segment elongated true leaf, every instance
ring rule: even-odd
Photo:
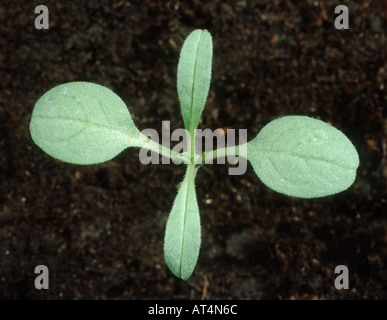
[[[347,137],[337,129],[322,121],[304,116],[287,116],[271,122],[262,129],[255,139],[249,142],[247,156],[259,178],[269,187],[278,192],[295,197],[306,198],[321,197],[334,194],[345,190],[353,183],[359,163],[359,158],[356,150]]]
[[[84,82],[72,82],[57,86],[45,93],[37,102],[34,108],[30,124],[30,130],[31,136],[35,143],[47,153],[55,158],[66,162],[78,164],[93,164],[103,162],[111,159],[127,147],[141,145],[139,141],[140,133],[134,124],[125,103],[116,94],[106,87],[92,83]]]
[[[164,252],[166,262],[172,272],[178,277],[184,280],[188,279],[192,273],[196,264],[199,253],[201,239],[200,230],[200,219],[194,183],[194,165],[189,165],[184,179],[180,187],[168,219],[164,243]]]
[[[211,75],[212,53],[212,39],[210,33],[205,30],[195,30],[186,38],[181,51],[178,65],[177,80],[177,88],[180,101],[183,118],[186,129],[191,132],[197,128],[202,111],[207,97],[210,84]]]

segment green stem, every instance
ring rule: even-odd
[[[181,161],[186,164],[190,163],[190,160],[176,152],[150,139],[149,139],[143,147],[151,151],[153,151],[161,155],[176,161]]]
[[[180,154],[150,139],[142,147],[176,161],[180,161],[185,164],[192,164],[195,160],[192,155],[194,151],[194,143],[191,142],[191,153]],[[235,146],[236,147],[229,147],[221,148],[204,153],[201,156],[200,163],[195,163],[195,167],[198,167],[206,163],[206,161],[210,162],[216,160],[217,158],[229,156],[245,156],[240,154],[240,147],[246,145],[247,143],[244,144]],[[234,151],[231,150],[234,149]]]
[[[236,156],[242,156],[244,155],[240,155],[240,147],[246,145],[247,143],[244,144],[235,146],[235,147],[227,147],[214,150],[207,152],[202,154],[201,163],[202,164],[206,163],[206,161],[212,161],[218,158],[222,157],[226,157],[227,155]],[[232,148],[234,148],[235,152],[231,152]]]

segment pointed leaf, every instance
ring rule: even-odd
[[[134,124],[125,103],[116,94],[106,87],[92,83],[84,82],[71,82],[54,87],[43,95],[37,102],[34,108],[30,124],[30,131],[33,141],[48,154],[55,158],[66,162],[78,164],[94,164],[109,160],[128,147],[140,145],[139,139],[140,133]]]
[[[197,202],[194,181],[194,165],[188,165],[186,175],[180,187],[168,219],[164,243],[164,252],[166,262],[172,272],[178,277],[184,280],[188,279],[192,273],[195,267],[198,258],[201,240],[200,229],[200,223],[199,210]]]
[[[303,198],[312,198],[330,195],[346,190],[353,183],[356,176],[356,170],[359,164],[359,158],[356,150],[350,141],[342,132],[322,121],[304,116],[287,116],[273,121],[266,125],[254,139],[248,143],[248,149],[247,156],[259,178],[269,187],[278,192],[291,196]]]
[[[212,53],[212,39],[210,33],[205,30],[195,30],[187,37],[181,50],[178,66],[177,79],[177,88],[181,106],[182,115],[186,129],[191,132],[197,128],[202,111],[207,97],[210,84],[211,75]]]

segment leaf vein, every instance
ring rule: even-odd
[[[318,157],[310,155],[305,155],[299,154],[295,152],[291,152],[280,150],[279,150],[260,149],[260,151],[270,153],[285,154],[299,158],[303,160],[313,160],[320,161],[338,166],[344,169],[353,169],[353,167],[347,166],[346,165],[333,160],[324,158],[322,157]]]

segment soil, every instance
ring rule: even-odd
[[[245,1],[146,1],[16,1],[0,0],[0,299],[387,299],[387,190],[386,23],[387,7],[383,1],[289,1],[275,0]],[[161,132],[161,120],[171,120],[171,130],[183,127],[176,87],[176,72],[180,49],[186,36],[197,27],[211,31],[214,43],[213,72],[210,91],[200,126],[209,129],[224,128],[247,129],[249,140],[266,124],[279,116],[298,114],[318,118],[331,124],[346,134],[358,150],[360,163],[355,183],[346,191],[333,196],[309,200],[290,198],[270,190],[257,178],[250,164],[244,176],[228,176],[229,165],[208,165],[198,171],[196,182],[202,227],[202,243],[198,263],[191,278],[185,282],[173,276],[164,262],[163,243],[166,220],[184,173],[184,167],[173,165],[141,165],[137,149],[128,149],[109,162],[92,166],[80,166],[63,163],[47,155],[33,143],[28,128],[34,104],[46,91],[59,84],[72,81],[90,81],[108,86],[126,102],[136,124],[140,129],[153,128]],[[44,3],[49,9],[49,30],[36,30],[34,7]],[[340,4],[349,6],[349,30],[336,30],[334,8]],[[46,265],[49,270],[49,290],[37,290],[34,285],[36,265]],[[349,290],[339,290],[334,287],[337,265],[346,265],[349,271]]]

